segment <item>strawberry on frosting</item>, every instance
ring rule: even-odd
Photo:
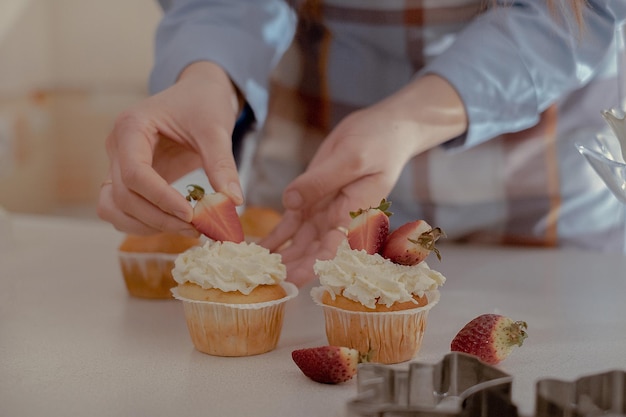
[[[423,296],[426,292],[435,290],[445,282],[445,277],[440,273],[430,268],[424,259],[433,251],[440,257],[435,242],[445,234],[438,228],[433,228],[423,220],[409,222],[389,234],[389,208],[391,203],[383,198],[378,206],[351,212],[352,221],[348,228],[346,238],[339,246],[334,258],[329,260],[317,260],[314,266],[314,272],[319,278],[323,288],[333,297],[339,295],[373,309],[379,304],[389,307],[395,303],[414,301],[414,296]]]
[[[373,309],[378,304],[390,306],[397,302],[405,302],[413,300],[414,295],[422,295],[428,291],[435,290],[445,282],[445,277],[437,271],[430,268],[425,261],[413,266],[396,264],[378,254],[370,255],[365,252],[351,249],[345,240],[339,246],[336,256],[329,260],[317,260],[314,265],[314,270],[323,288],[333,296],[340,295]]]
[[[418,220],[406,223],[391,233],[387,238],[381,252],[382,256],[396,263],[404,265],[415,265],[426,259],[431,252],[434,252],[439,260],[441,260],[441,255],[435,245],[439,238],[445,236],[444,232],[439,228],[433,228],[425,220]]]
[[[347,238],[351,248],[355,250],[363,250],[369,254],[378,253],[383,246],[388,236],[390,224],[389,219],[391,214],[388,210],[391,204],[383,198],[378,206],[365,209],[360,209],[350,213],[352,220],[348,227]]]

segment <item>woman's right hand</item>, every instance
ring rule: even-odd
[[[190,223],[192,216],[192,208],[185,197],[168,184],[202,166],[213,188],[227,194],[237,206],[244,201],[232,150],[232,133],[239,108],[236,90],[226,73],[218,66],[209,62],[197,62],[187,67],[174,85],[127,110],[118,117],[111,133],[105,141],[110,164],[108,176],[101,189],[97,209],[100,218],[111,223],[117,230],[134,234],[149,234],[163,231],[197,235],[196,231]]]

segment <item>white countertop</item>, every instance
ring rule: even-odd
[[[153,301],[128,297],[115,252],[123,236],[105,223],[61,218],[13,215],[14,248],[0,247],[0,416],[152,416],[344,416],[346,403],[356,395],[356,379],[334,386],[315,383],[303,376],[290,357],[293,349],[326,344],[322,313],[309,297],[309,288],[302,289],[298,297],[288,303],[284,327],[277,349],[267,354],[243,358],[212,357],[195,351],[188,335],[181,304],[175,300]],[[513,377],[513,400],[522,416],[533,415],[536,380],[549,377],[566,380],[614,369],[626,370],[626,257],[571,250],[545,250],[443,245],[441,262],[429,257],[429,264],[447,276],[439,304],[431,311],[422,348],[416,360],[434,364],[448,352],[451,339],[465,323],[481,313],[498,312],[528,323],[529,339],[498,367]]]

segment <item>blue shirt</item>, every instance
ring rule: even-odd
[[[172,85],[183,68],[199,59],[219,63],[243,93],[256,118],[260,142],[254,167],[256,171],[246,192],[248,201],[278,207],[283,187],[306,167],[307,159],[297,158],[287,150],[309,148],[349,112],[369,105],[390,94],[419,74],[436,73],[447,79],[458,91],[467,110],[469,125],[467,133],[415,158],[405,169],[390,198],[394,203],[392,225],[422,217],[443,228],[451,239],[478,242],[576,246],[586,248],[625,251],[626,216],[623,208],[574,148],[575,139],[594,135],[605,127],[599,111],[617,105],[615,27],[626,18],[626,0],[589,1],[584,11],[584,27],[580,30],[572,19],[549,10],[544,0],[517,1],[481,12],[481,0],[439,0],[430,2],[399,0],[314,0],[285,2],[281,0],[174,0],[164,5],[166,12],[156,36],[156,60],[150,83],[153,93]],[[268,113],[269,102],[277,97],[298,107],[305,120],[277,110]],[[308,98],[299,104],[296,97]]]

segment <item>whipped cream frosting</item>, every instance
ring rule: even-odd
[[[176,259],[172,274],[176,282],[180,284],[190,282],[198,285],[205,289],[216,288],[226,292],[237,290],[246,295],[259,285],[271,285],[278,284],[284,281],[286,277],[286,269],[280,254],[271,253],[265,248],[250,242],[221,242],[209,240],[201,246],[193,247],[178,255]]]
[[[396,264],[384,258],[378,254],[371,255],[361,250],[354,250],[350,248],[348,243],[345,239],[339,246],[335,258],[331,260],[317,260],[314,266],[314,270],[322,285],[330,294],[333,300],[336,295],[340,295],[374,309],[377,303],[390,306],[396,302],[414,301],[413,295],[421,296],[427,291],[436,289],[446,281],[445,277],[437,271],[430,269],[427,263],[423,261],[417,265],[409,266]]]

